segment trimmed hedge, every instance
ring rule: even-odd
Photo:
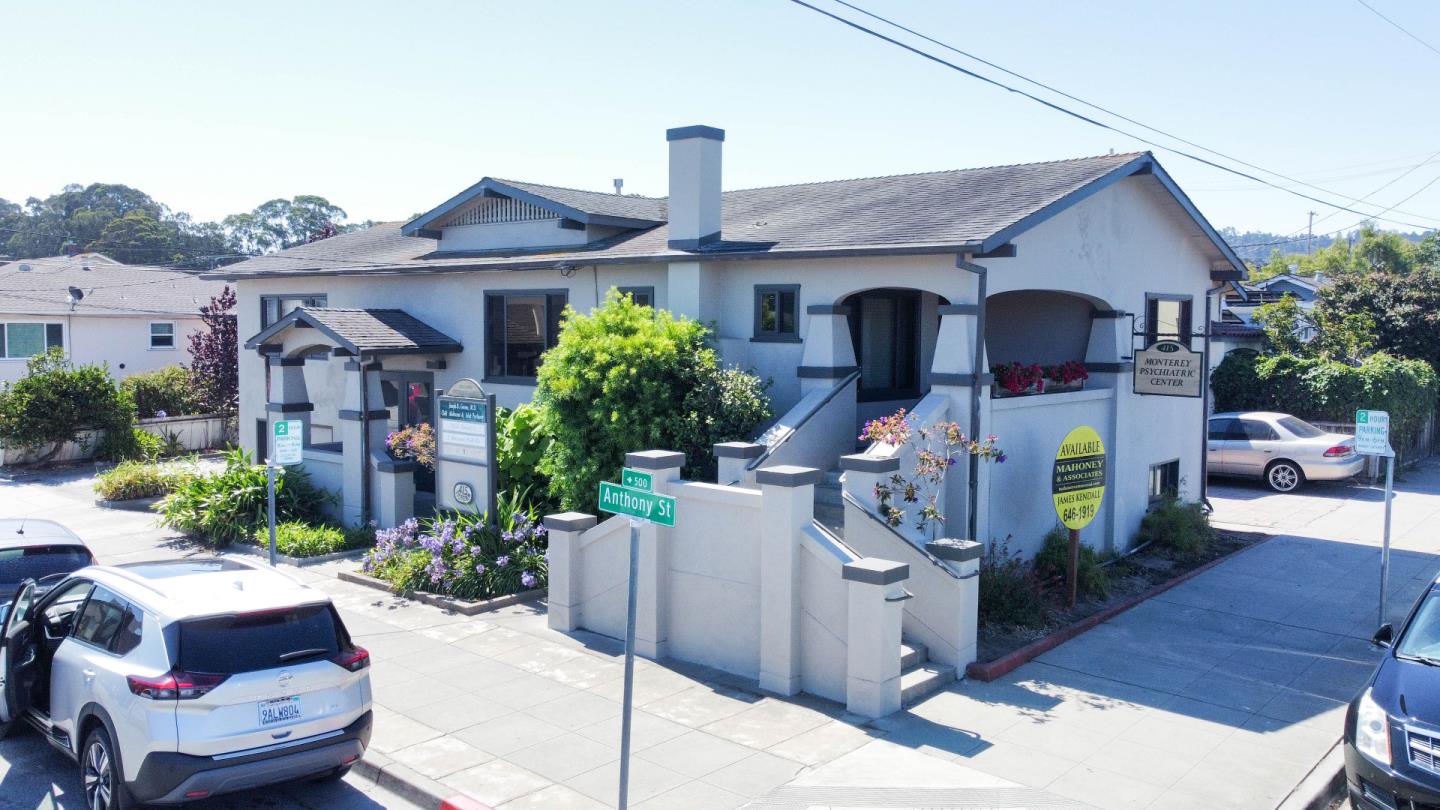
[[[199,408],[189,372],[179,365],[169,365],[153,371],[133,374],[121,381],[120,386],[133,398],[137,414],[141,419],[159,416],[178,416],[199,413]]]
[[[1374,354],[1355,367],[1336,360],[1302,358],[1287,354],[1265,356],[1243,351],[1230,352],[1211,375],[1216,411],[1278,410],[1307,419],[1351,423],[1358,408],[1388,410],[1398,446],[1407,445],[1417,437],[1440,395],[1440,384],[1434,370],[1424,361],[1398,358],[1384,353]]]

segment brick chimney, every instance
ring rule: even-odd
[[[67,239],[62,246],[65,256],[71,257],[81,254],[80,245],[73,240]]]
[[[697,125],[666,130],[669,152],[668,247],[679,250],[696,250],[721,238],[721,160],[725,131],[713,127]]]

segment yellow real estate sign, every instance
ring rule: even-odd
[[[1093,520],[1103,499],[1106,481],[1106,461],[1104,444],[1098,433],[1092,427],[1080,426],[1069,432],[1062,442],[1056,455],[1052,480],[1052,496],[1057,515],[1066,527],[1073,530],[1082,529]]]

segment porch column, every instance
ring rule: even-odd
[[[979,307],[975,304],[954,304],[937,307],[941,320],[930,377],[932,394],[943,394],[949,397],[948,419],[959,424],[968,435],[972,432],[972,392],[979,391],[979,426],[972,438],[983,438],[990,433],[990,398],[993,381],[984,352],[983,335],[979,336],[982,362],[980,368],[975,368],[975,360]],[[988,537],[987,495],[989,488],[989,464],[977,463],[978,515],[975,538],[969,538],[969,463],[958,463],[946,479],[944,501],[948,531],[957,538],[981,540]]]
[[[1085,364],[1092,387],[1113,389],[1115,394],[1112,400],[1112,431],[1104,437],[1112,469],[1133,469],[1129,457],[1133,449],[1123,440],[1127,432],[1118,428],[1129,422],[1133,401],[1129,379],[1133,372],[1133,337],[1129,314],[1122,310],[1095,310],[1092,314],[1091,329],[1085,357]],[[1108,552],[1127,547],[1132,533],[1131,527],[1118,525],[1120,517],[1133,512],[1127,502],[1125,487],[1112,486],[1107,489],[1102,505],[1108,530],[1102,541],[1101,550]]]
[[[303,436],[305,446],[311,444],[311,419],[314,406],[309,400],[304,377],[304,359],[272,356],[267,359],[271,372],[271,379],[269,399],[266,407],[269,435],[273,437],[274,425],[277,421],[298,420],[303,423]],[[254,460],[263,463],[263,458]],[[272,439],[267,445],[274,443]]]
[[[372,458],[377,452],[385,458],[384,443],[386,439],[388,411],[383,408],[383,399],[378,376],[381,364],[377,362],[365,363],[363,376],[361,362],[352,360],[345,363],[345,382],[341,408],[338,414],[338,435],[342,445],[343,458],[341,504],[341,519],[347,525],[359,525],[363,519],[363,501],[364,477],[372,465],[368,464],[362,452],[367,400],[370,409],[368,413]],[[362,376],[369,390],[362,396]],[[372,503],[370,518],[375,519],[377,515]],[[372,499],[376,493],[372,482]]]
[[[757,443],[736,441],[718,443],[713,446],[713,451],[717,459],[717,483],[725,486],[746,485],[747,471],[748,465],[763,454],[765,446]]]
[[[654,660],[668,656],[668,618],[670,571],[670,542],[674,532],[670,529],[647,523],[639,527],[639,556],[635,651],[641,655]],[[681,482],[680,475],[685,459],[683,453],[661,450],[627,453],[625,463],[627,467],[652,472],[655,492],[674,496]]]
[[[828,391],[836,382],[857,370],[857,366],[848,318],[849,308],[836,305],[812,305],[807,307],[807,327],[804,340],[801,364],[797,370],[802,395],[816,389]]]

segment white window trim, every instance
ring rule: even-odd
[[[39,324],[45,327],[56,325],[61,326],[61,340],[60,347],[68,357],[69,349],[68,345],[69,335],[63,321],[39,320],[16,320],[14,321],[0,321],[0,330],[6,330],[12,324]],[[8,355],[9,344],[8,334],[0,335],[0,344],[3,344],[3,350],[0,350],[0,363],[28,363],[35,355],[20,357],[12,357]],[[47,344],[46,349],[50,348]]]
[[[150,321],[148,325],[148,350],[167,352],[176,350],[178,341],[178,325],[176,321]],[[154,343],[155,334],[152,327],[161,324],[168,324],[171,328],[170,336],[171,340],[171,346],[155,346]]]

